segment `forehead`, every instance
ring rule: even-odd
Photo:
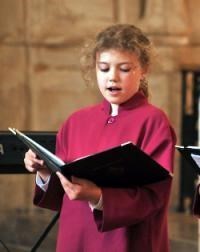
[[[108,49],[110,50],[105,50],[97,53],[96,58],[97,62],[114,63],[119,63],[123,62],[132,63],[138,63],[139,61],[137,54],[133,52],[119,50],[113,49]]]

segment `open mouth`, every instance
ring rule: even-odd
[[[107,89],[112,92],[119,91],[121,91],[121,88],[117,87],[108,87]]]

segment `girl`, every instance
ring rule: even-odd
[[[90,70],[95,70],[99,89],[103,97],[103,101],[99,104],[82,109],[72,114],[62,125],[57,135],[56,152],[58,156],[66,162],[113,147],[128,141],[132,141],[166,169],[172,172],[175,138],[174,132],[167,118],[163,112],[148,102],[148,88],[146,76],[150,66],[152,46],[149,40],[141,30],[132,25],[121,24],[111,26],[99,33],[91,47],[87,49],[85,57],[87,61],[84,69],[87,77]],[[168,252],[167,216],[169,196],[172,182],[170,178],[160,182],[140,187],[135,186],[127,189],[119,188],[100,188],[90,181],[72,176],[71,182],[59,173],[51,174],[45,166],[43,161],[38,159],[30,149],[25,156],[25,167],[32,172],[37,172],[34,202],[36,205],[61,212],[60,216],[57,248],[57,252],[144,252]]]

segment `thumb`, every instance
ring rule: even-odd
[[[58,171],[57,173],[56,171],[56,174],[59,178],[61,180],[65,177],[61,174],[62,173]]]

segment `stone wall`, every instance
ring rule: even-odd
[[[0,11],[0,99],[1,103],[0,110],[0,130],[6,130],[10,126],[25,130],[33,130],[56,131],[63,120],[74,110],[100,100],[100,96],[96,88],[90,89],[86,86],[81,77],[79,65],[79,55],[81,46],[85,38],[102,27],[117,22],[129,22],[141,27],[153,40],[159,56],[155,60],[155,64],[149,77],[153,103],[163,109],[169,116],[178,136],[178,143],[180,139],[180,124],[181,102],[181,69],[188,67],[198,67],[200,63],[198,55],[200,51],[200,37],[198,21],[200,5],[199,0],[150,0],[146,1],[134,0],[96,0],[92,1],[80,0],[75,1],[63,0],[20,0],[16,1],[8,0],[1,0]],[[25,250],[32,245],[43,228],[52,219],[52,212],[36,208],[32,204],[32,197],[34,182],[34,175],[0,175],[0,182],[0,239],[15,247],[21,246],[20,251]],[[171,201],[171,209],[177,209],[179,190],[179,159],[177,155],[175,165],[175,176]],[[48,240],[50,241],[43,250],[52,251],[49,244],[55,242],[53,233]]]

